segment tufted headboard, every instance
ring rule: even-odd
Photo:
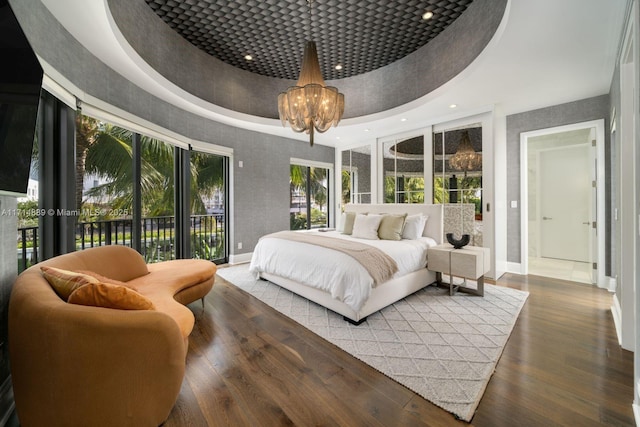
[[[423,236],[431,237],[439,244],[443,243],[444,228],[443,227],[443,205],[439,204],[347,204],[345,207],[345,212],[367,213],[380,213],[399,214],[406,213],[410,215],[421,213],[428,217]]]

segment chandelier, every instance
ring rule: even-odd
[[[464,171],[466,177],[466,171],[481,170],[482,162],[482,154],[475,151],[471,143],[468,131],[465,131],[462,136],[461,141],[456,152],[449,160],[450,167],[455,170]]]
[[[320,69],[315,41],[307,41],[305,46],[303,59],[300,74],[296,86],[289,87],[286,92],[279,93],[278,100],[278,106],[279,116],[283,126],[288,122],[294,132],[304,132],[310,135],[310,145],[313,146],[315,131],[322,133],[328,130],[332,125],[337,126],[344,112],[344,96],[336,87],[326,86]],[[311,39],[311,10],[312,0],[306,0],[309,4],[309,39]]]

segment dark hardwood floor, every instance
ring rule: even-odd
[[[603,290],[575,283],[534,276],[505,275],[496,285],[528,290],[530,294],[471,424],[455,420],[453,416],[329,343],[218,277],[212,291],[206,298],[206,309],[202,310],[199,301],[190,306],[196,316],[196,326],[190,338],[186,375],[178,401],[164,426],[273,426],[290,425],[309,426],[324,425],[347,426],[444,426],[463,425],[486,426],[590,426],[603,425],[632,426],[633,354],[619,348],[610,310],[612,295]]]

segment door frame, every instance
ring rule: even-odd
[[[589,121],[520,133],[520,190],[521,220],[520,224],[521,238],[521,274],[528,274],[528,190],[528,158],[527,154],[529,139],[534,137],[577,130],[595,128],[596,132],[596,180],[598,184],[596,188],[596,196],[597,200],[596,217],[597,251],[595,258],[597,265],[596,285],[601,288],[608,288],[608,283],[605,279],[605,230],[606,226],[605,213],[605,156],[604,152],[605,138],[605,126],[604,119]]]

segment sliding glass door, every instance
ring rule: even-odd
[[[140,178],[141,224],[142,224],[140,249],[147,262],[158,262],[176,258],[175,245],[175,238],[174,177],[174,147],[166,142],[143,136],[140,139]]]
[[[308,166],[297,164],[291,164],[290,169],[290,230],[296,230],[329,227],[329,183],[330,169],[320,167]]]
[[[223,263],[228,262],[227,220],[228,210],[228,179],[229,157],[196,151],[191,151],[190,157],[192,166],[191,181],[191,209],[190,224],[191,254],[192,258],[205,259],[211,260],[217,263]]]
[[[172,144],[78,113],[76,117],[75,160],[75,205],[77,210],[73,212],[75,221],[75,250],[113,244],[129,246],[139,250],[147,262],[157,262],[176,258],[176,235],[175,194],[177,188],[191,190],[190,213],[184,220],[185,228],[189,228],[190,252],[180,255],[226,263],[228,257],[227,238],[228,157],[191,151],[189,155],[189,171],[183,182],[175,182],[176,176],[174,172],[176,151],[187,153],[186,149],[177,149]],[[26,247],[20,261],[21,269],[38,260],[38,237],[37,218],[19,229],[19,243]],[[37,187],[38,181],[34,180],[33,186]],[[33,248],[28,252],[27,244]]]

